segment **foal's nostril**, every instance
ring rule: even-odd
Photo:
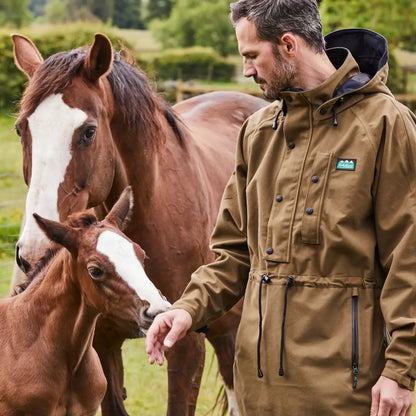
[[[30,263],[20,256],[20,245],[18,242],[16,245],[15,256],[16,262],[18,266],[23,272],[23,273],[27,273],[30,269]]]

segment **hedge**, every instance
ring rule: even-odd
[[[197,79],[209,81],[231,82],[235,72],[235,65],[228,62],[217,53],[213,48],[207,47],[190,47],[192,48],[175,49],[162,52],[155,57],[149,62],[147,70],[158,80],[172,80],[181,79],[185,81]]]

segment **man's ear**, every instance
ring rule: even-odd
[[[297,52],[298,46],[298,37],[291,32],[288,32],[284,33],[280,40],[279,47],[280,52],[285,54],[286,57],[290,58],[295,56]]]

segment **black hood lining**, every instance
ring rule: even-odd
[[[326,36],[325,35],[326,49],[337,48],[345,48],[349,50],[360,67],[360,71],[369,74],[372,78],[388,61],[388,47],[386,39],[381,35],[371,30],[359,28],[355,28],[353,29],[342,29],[331,33]]]

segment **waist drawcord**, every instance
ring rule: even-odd
[[[280,355],[280,359],[279,376],[284,376],[283,361],[284,346],[285,326],[287,307],[287,296],[289,287],[293,286],[294,281],[294,277],[292,276],[288,276],[287,279],[285,287],[284,300],[284,305],[282,321],[281,332],[281,340]]]
[[[257,349],[257,357],[258,373],[258,377],[261,378],[263,377],[263,373],[261,369],[261,351],[260,353],[261,348],[262,328],[262,301],[261,303],[262,295],[262,287],[263,283],[267,283],[266,284],[270,283],[270,277],[265,274],[263,274],[260,281],[259,292],[259,298],[258,302],[259,308],[259,331]]]

